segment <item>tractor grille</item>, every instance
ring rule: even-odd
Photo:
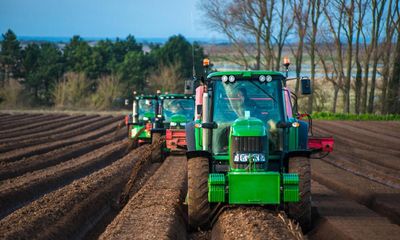
[[[247,168],[249,164],[245,163],[235,163],[233,159],[236,153],[261,153],[265,152],[263,146],[266,142],[266,137],[238,137],[234,136],[232,137],[231,148],[231,166],[235,168]],[[257,163],[255,168],[265,168],[266,164],[264,163]]]
[[[261,137],[233,137],[232,146],[235,150],[234,153],[237,152],[262,152],[262,146],[263,138]]]

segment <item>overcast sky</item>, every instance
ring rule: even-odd
[[[201,18],[201,13],[196,7],[199,0],[0,0],[0,30],[3,34],[9,27],[19,36],[46,36],[68,37],[76,34],[86,37],[126,37],[129,33],[137,37],[168,37],[175,34],[182,34],[186,37],[205,38],[221,38],[221,34],[209,32],[202,23]]]

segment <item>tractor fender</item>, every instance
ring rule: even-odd
[[[186,152],[187,160],[191,159],[192,158],[201,157],[205,157],[209,159],[211,159],[211,153],[207,151],[203,151],[201,150],[199,151],[188,151]]]

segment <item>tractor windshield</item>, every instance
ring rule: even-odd
[[[214,129],[213,134],[213,152],[216,154],[227,154],[228,148],[229,132],[231,124],[238,118],[243,118],[254,117],[261,120],[272,129],[275,127],[275,124],[282,120],[282,103],[280,89],[281,81],[272,81],[268,83],[260,83],[259,81],[245,80],[238,79],[233,83],[225,83],[221,81],[215,81],[213,106],[213,121],[218,124],[218,128]],[[277,142],[273,145],[278,146],[279,142],[278,137],[275,137],[274,142]]]
[[[193,120],[194,116],[194,99],[188,98],[186,99],[167,99],[163,100],[163,104],[162,105],[163,109],[163,113],[165,120],[165,122],[171,122],[171,120],[172,116],[177,115],[183,115],[186,119],[186,121],[190,121]]]
[[[138,103],[139,105],[139,121],[146,121],[150,120],[155,117],[156,107],[156,100],[154,99],[140,99]]]

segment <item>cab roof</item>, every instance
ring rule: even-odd
[[[183,99],[187,98],[192,99],[194,98],[194,96],[190,94],[163,94],[159,95],[159,98],[162,99]]]
[[[245,77],[249,77],[263,75],[269,75],[283,77],[285,76],[280,72],[276,71],[262,70],[244,70],[240,71],[223,71],[210,73],[206,78],[221,77],[225,75],[232,75]]]
[[[142,99],[157,99],[157,96],[155,95],[138,95],[134,97],[136,98],[134,99],[139,99],[137,100]]]

